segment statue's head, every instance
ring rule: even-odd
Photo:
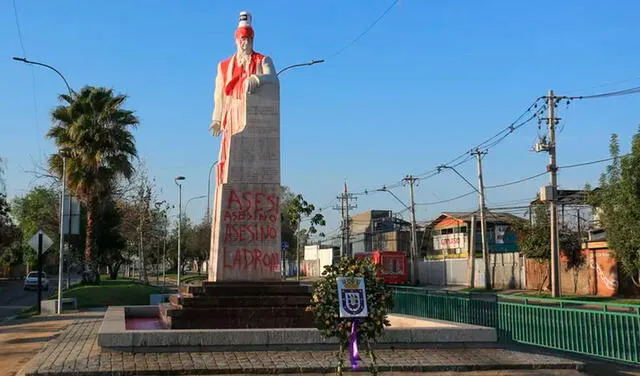
[[[237,48],[237,52],[241,54],[251,54],[253,51],[253,45],[254,31],[251,25],[251,20],[252,18],[250,13],[243,10],[240,14],[240,18],[238,27],[234,35],[235,40]]]

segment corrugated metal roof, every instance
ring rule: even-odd
[[[509,213],[493,212],[487,210],[485,213],[485,219],[487,223],[499,223],[503,222],[508,223],[523,221],[525,221],[525,219],[514,215]],[[469,221],[474,214],[479,221],[479,211],[475,211],[467,212],[443,212],[433,221],[435,222],[443,216],[446,216],[454,218],[465,221]]]

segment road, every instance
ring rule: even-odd
[[[37,290],[23,290],[23,280],[0,280],[0,321],[7,318],[17,315],[24,310],[36,304],[37,300]],[[49,291],[42,291],[42,299],[44,300],[56,293],[58,280],[56,276],[49,276]]]

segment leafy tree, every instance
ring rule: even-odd
[[[614,255],[624,273],[628,275],[636,286],[640,287],[640,128],[633,138],[630,153],[621,157],[618,137],[615,133],[611,136],[610,145],[610,151],[612,162],[601,176],[599,188],[595,190],[590,200],[598,212],[601,223],[606,230],[606,236],[609,247],[614,251]]]
[[[83,201],[87,210],[87,221],[85,243],[85,271],[83,275],[84,282],[99,282],[99,275],[93,255],[97,245],[95,233],[101,199],[107,195],[119,177],[130,178],[135,170],[131,161],[137,154],[134,138],[130,130],[140,122],[132,111],[123,108],[127,96],[114,94],[112,89],[86,86],[77,93],[60,95],[60,99],[66,103],[55,108],[52,113],[54,124],[46,136],[53,139],[59,149],[70,148],[69,156],[66,158],[67,166],[65,179],[70,190]],[[62,176],[62,158],[60,154],[53,154],[49,160],[50,171],[58,176]]]
[[[183,276],[186,266],[193,260],[189,255],[194,254],[190,247],[194,244],[186,241],[187,234],[192,232],[193,225],[191,221],[187,216],[182,216],[181,239],[181,257],[180,261],[181,273]],[[177,243],[178,235],[178,224],[176,220],[176,223],[168,237],[167,244],[167,260],[171,266],[171,268],[177,270],[178,254],[177,249],[178,241]]]
[[[60,211],[59,193],[53,189],[42,186],[37,186],[24,196],[15,198],[13,202],[13,214],[19,225],[24,243],[22,248],[23,253],[22,257],[24,262],[32,264],[36,261],[36,253],[25,242],[41,228],[54,242],[50,250],[56,254],[59,249],[59,236],[53,236],[59,233],[59,209]]]
[[[205,218],[201,223],[187,229],[187,233],[185,235],[185,240],[187,247],[187,252],[186,257],[196,264],[198,274],[201,274],[201,269],[204,262],[208,259],[209,255],[210,244],[211,226]]]
[[[11,266],[20,263],[22,260],[22,248],[21,246],[22,234],[18,226],[13,221],[10,215],[11,208],[4,194],[0,192],[0,264]]]
[[[114,200],[109,199],[106,203],[102,205],[101,216],[101,221],[96,225],[97,246],[97,258],[100,266],[107,266],[109,270],[109,279],[116,280],[121,267],[126,261],[122,251],[126,248],[126,240],[122,234],[121,230],[122,222],[122,215]]]
[[[514,225],[518,234],[520,250],[527,258],[535,260],[542,264],[549,263],[551,257],[550,244],[550,217],[548,204],[541,204],[533,206],[533,223],[517,221]],[[568,268],[577,268],[583,263],[579,234],[568,229],[564,229],[559,232],[560,251],[564,254],[568,261]],[[547,272],[544,277],[539,288],[541,291],[549,277],[550,268],[547,268]]]
[[[320,213],[317,213],[314,205],[307,202],[301,194],[294,194],[285,204],[282,212],[283,218],[283,227],[287,226],[289,231],[293,232],[295,242],[290,243],[290,249],[296,249],[294,255],[300,269],[299,260],[301,255],[303,245],[306,244],[310,236],[318,233],[317,227],[326,225],[325,217]],[[319,236],[325,236],[321,232]]]
[[[295,195],[289,188],[285,186],[281,186],[280,208],[281,216],[281,241],[285,242],[289,245],[289,249],[297,249],[296,230],[291,227],[291,223],[289,219],[288,208],[295,197]],[[288,251],[283,254],[283,258],[290,253]]]
[[[0,193],[5,193],[6,185],[5,187],[4,172],[5,172],[4,167],[4,159],[0,157]]]
[[[294,234],[296,240],[294,244],[301,245],[311,236],[318,233],[317,226],[326,226],[326,221],[323,214],[315,212],[316,210],[314,205],[307,202],[301,194],[293,195],[293,198],[285,203],[284,211],[283,212],[286,225],[289,227]],[[308,221],[304,227],[302,224]]]

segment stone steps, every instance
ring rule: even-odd
[[[161,307],[159,311],[163,322],[172,329],[229,329],[268,328],[307,328],[313,326],[313,314],[305,311],[311,299],[312,289],[310,285],[303,285],[297,282],[279,281],[275,282],[206,282],[201,286],[182,286],[179,295],[170,296],[170,303]]]
[[[275,307],[288,306],[305,307],[309,305],[310,301],[309,297],[304,295],[284,296],[247,296],[240,300],[232,296],[186,296],[172,295],[170,299],[171,304],[178,307],[183,308],[191,307],[196,308],[202,308],[209,307],[213,308],[220,307],[227,307],[231,306],[248,308],[255,307]]]

